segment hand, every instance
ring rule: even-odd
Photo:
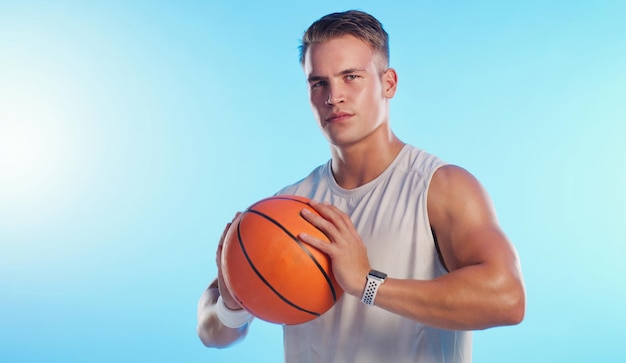
[[[228,289],[223,276],[221,263],[222,259],[222,254],[223,244],[226,236],[232,224],[242,213],[238,212],[231,222],[227,224],[223,232],[219,242],[216,254],[216,263],[218,270],[218,282],[219,292],[222,299],[227,307],[232,310],[238,310],[243,308],[239,303],[233,296]]]
[[[366,248],[348,215],[330,204],[311,201],[310,206],[316,210],[321,216],[316,215],[305,208],[301,214],[305,219],[323,232],[328,238],[330,243],[303,233],[298,236],[302,241],[309,244],[327,254],[331,260],[334,277],[346,293],[360,297],[366,284],[366,277],[370,270],[370,266]]]

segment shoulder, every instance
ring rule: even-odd
[[[473,258],[477,256],[476,250],[486,251],[483,242],[506,240],[499,227],[494,209],[489,196],[476,177],[466,170],[456,165],[447,165],[438,169],[433,176],[429,190],[427,206],[430,224],[440,244],[444,258],[452,269],[475,262]]]
[[[443,224],[443,227],[450,228],[450,224],[456,226],[462,223],[466,225],[473,223],[495,222],[495,215],[489,195],[475,176],[465,169],[456,165],[446,165],[437,169],[433,175],[428,194],[428,211],[432,224]]]
[[[396,161],[398,165],[396,167],[405,168],[411,170],[416,170],[426,174],[431,174],[440,167],[447,164],[437,156],[415,146],[408,144],[406,144],[398,156]]]
[[[328,171],[330,167],[330,162],[320,165],[311,171],[307,176],[300,180],[292,184],[286,186],[279,190],[275,195],[283,195],[287,194],[294,195],[305,195],[309,193],[312,188],[319,185],[322,180],[327,177]]]
[[[439,167],[433,174],[429,190],[429,200],[436,204],[465,203],[475,199],[484,201],[487,196],[486,192],[476,177],[464,168],[456,165],[449,164]]]

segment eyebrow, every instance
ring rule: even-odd
[[[365,72],[365,69],[357,68],[350,68],[343,70],[332,76],[343,76],[349,74],[357,73],[361,72]],[[313,75],[308,77],[308,82],[312,82],[329,79],[327,78],[329,77],[318,76]]]

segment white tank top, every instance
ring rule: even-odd
[[[298,195],[330,203],[349,215],[366,246],[372,268],[382,271],[394,278],[428,280],[447,273],[439,259],[427,213],[427,192],[433,173],[444,163],[438,158],[410,145],[406,145],[386,170],[374,180],[355,189],[347,190],[340,187],[332,175],[330,161],[314,170],[309,176],[295,184],[284,188],[278,194]],[[345,295],[326,313],[310,322],[298,325],[284,325],[285,363],[338,362],[342,363],[417,362],[471,362],[471,332],[435,329],[377,307],[364,305],[359,298]]]

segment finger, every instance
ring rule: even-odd
[[[218,244],[216,252],[216,262],[218,269],[219,270],[221,266],[221,257],[224,243],[227,235],[230,228],[234,222],[241,214],[241,212],[237,212],[235,216],[232,220],[231,222],[227,223],[223,231],[219,241]]]
[[[218,248],[220,248],[223,244],[228,231],[232,223],[227,223],[223,231],[218,244]]]
[[[229,230],[231,223],[228,223],[225,228],[222,234],[217,247],[216,252],[216,265],[218,266],[218,270],[221,265],[221,258],[223,246],[228,229]]]
[[[315,201],[310,204],[324,219],[330,221],[334,225],[339,228],[343,228],[348,226],[352,223],[348,215],[333,205],[332,204],[316,202]]]
[[[232,222],[227,223],[223,231],[218,244],[218,247],[222,245],[223,245],[224,242],[229,229],[230,229],[231,226],[235,221],[242,213],[241,212],[237,212],[236,214],[231,221]]]
[[[327,235],[332,234],[333,230],[333,223],[325,218],[319,214],[314,213],[305,207],[301,212],[302,217],[321,231]]]
[[[334,243],[339,243],[343,240],[342,235],[346,231],[351,231],[351,222],[343,221],[339,215],[329,214],[325,217],[307,210],[303,210],[302,214],[305,219],[323,233],[328,239],[330,241]]]
[[[308,244],[329,255],[332,253],[332,244],[327,241],[322,240],[305,233],[300,233],[298,236],[299,239]]]

